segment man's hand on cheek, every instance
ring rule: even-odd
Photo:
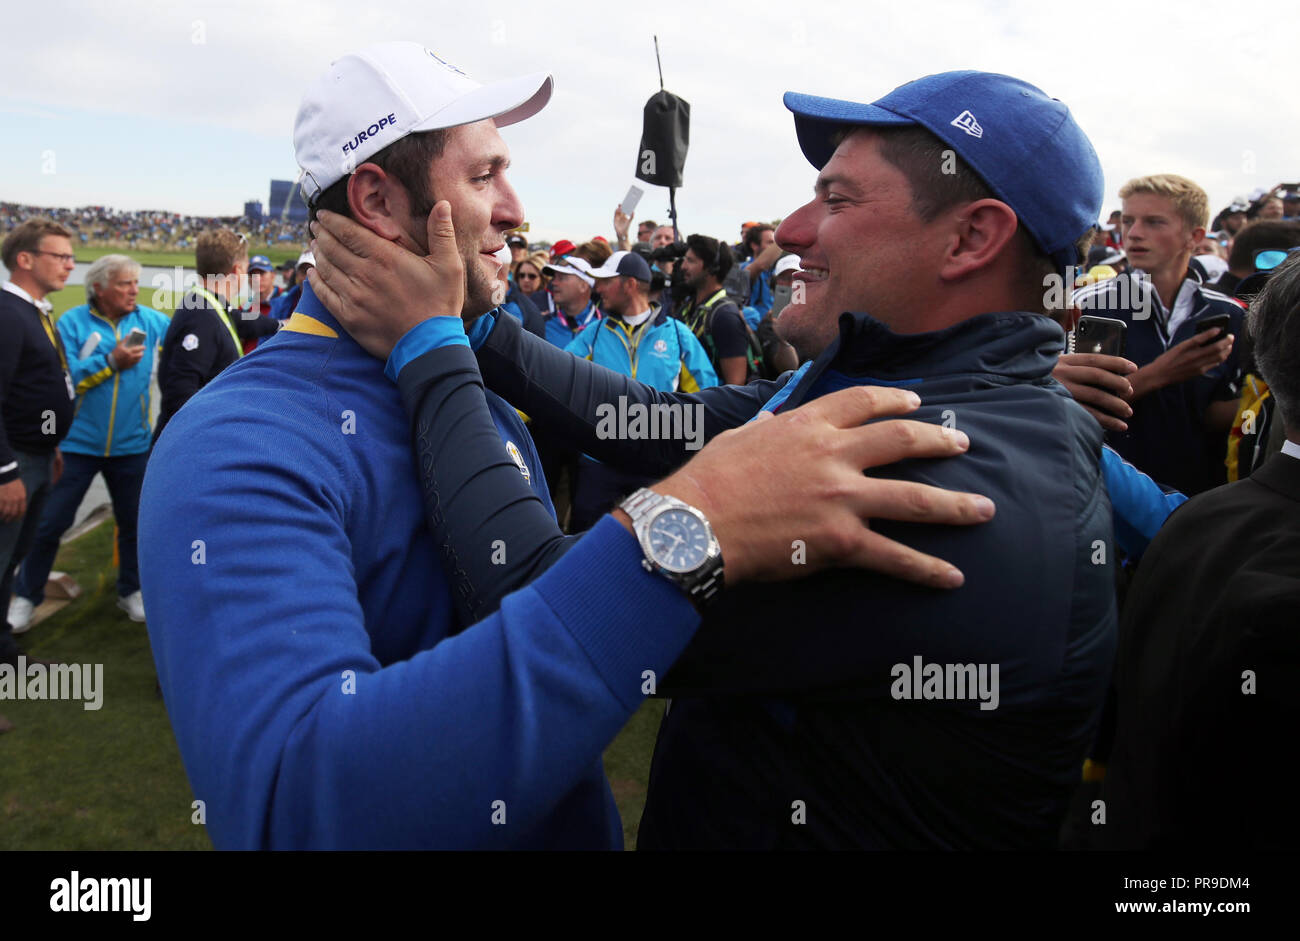
[[[438,202],[427,220],[429,254],[423,257],[383,238],[340,214],[321,212],[312,226],[316,267],[307,274],[314,292],[354,339],[371,354],[385,360],[399,339],[415,326],[434,316],[460,317],[465,295],[465,268],[457,247],[449,202]]]

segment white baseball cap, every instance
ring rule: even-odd
[[[571,274],[576,276],[589,286],[594,286],[595,281],[590,264],[584,259],[578,256],[566,256],[563,262],[558,262],[545,265],[542,269],[544,273],[554,274],[556,273]]]
[[[295,269],[304,265],[305,264],[315,267],[314,254],[310,251],[304,251],[299,257],[295,265]]]
[[[779,259],[776,263],[773,269],[773,280],[788,271],[796,271],[800,270],[801,258],[796,254],[787,254]]]
[[[601,268],[592,270],[592,277],[602,279],[618,277],[631,277],[647,283],[652,280],[652,273],[648,262],[639,254],[626,250],[622,250],[613,253],[605,262]]]
[[[295,157],[302,171],[302,192],[309,201],[381,149],[410,134],[494,119],[499,127],[521,121],[542,110],[552,94],[553,80],[549,73],[539,73],[482,86],[417,42],[386,42],[340,57],[311,85],[301,101],[294,127]]]

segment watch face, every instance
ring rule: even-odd
[[[669,508],[656,515],[648,529],[650,552],[655,562],[669,571],[680,573],[689,572],[701,566],[709,555],[710,536],[705,524],[691,512],[678,508]]]

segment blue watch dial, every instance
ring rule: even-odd
[[[686,573],[700,567],[708,559],[710,539],[706,526],[693,514],[680,508],[670,508],[658,514],[653,520],[647,533],[651,555],[656,563],[671,572]]]

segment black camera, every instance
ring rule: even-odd
[[[653,262],[674,262],[679,260],[684,257],[687,249],[687,243],[678,241],[673,243],[651,251],[649,255],[649,260]]]

